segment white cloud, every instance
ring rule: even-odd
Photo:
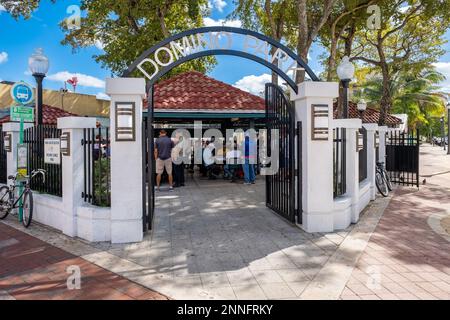
[[[439,62],[433,64],[438,72],[442,73],[446,78],[440,85],[441,86],[443,91],[450,93],[450,62]]]
[[[94,44],[96,48],[97,47],[99,50],[103,50],[105,46],[104,43],[99,40],[95,40]]]
[[[57,73],[47,76],[47,79],[51,81],[55,81],[64,82],[71,78],[75,76],[78,78],[78,85],[81,86],[99,88],[104,88],[106,83],[102,80],[95,77],[79,73],[71,73],[67,71],[62,71]]]
[[[239,28],[243,25],[242,24],[240,20],[229,20],[221,19],[215,20],[209,17],[207,17],[203,19],[204,21],[204,25],[208,27],[213,26],[226,26]]]
[[[103,92],[99,92],[98,94],[97,92],[96,98],[99,100],[108,100],[108,101],[112,99],[107,95],[107,94]]]
[[[208,1],[209,8],[214,8],[218,10],[219,12],[223,12],[224,7],[227,6],[227,2],[223,0],[212,0]]]
[[[0,64],[5,63],[8,61],[8,56],[7,52],[0,52]]]
[[[253,75],[245,76],[241,79],[236,82],[233,86],[240,89],[251,93],[256,95],[260,95],[265,89],[265,84],[272,81],[272,76],[269,74],[263,74],[259,76]]]

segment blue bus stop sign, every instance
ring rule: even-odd
[[[32,103],[34,100],[34,91],[32,87],[28,84],[24,82],[16,82],[12,87],[10,92],[12,97],[15,102],[22,105],[26,105]]]

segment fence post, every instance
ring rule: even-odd
[[[11,152],[7,152],[7,177],[10,175],[14,175],[17,171],[17,144],[19,143],[20,125],[21,124],[13,122],[3,123],[2,131],[11,135]],[[34,125],[30,123],[24,123],[24,129],[30,128]]]
[[[374,123],[364,124],[363,125],[367,132],[367,177],[370,183],[370,199],[375,201],[376,197],[376,186],[375,182],[376,162],[376,152],[375,139],[375,135],[378,130],[378,125]]]
[[[111,96],[110,118],[111,140],[111,243],[125,243],[143,241],[143,224],[142,220],[143,208],[143,201],[142,178],[144,173],[142,167],[142,123],[143,101],[146,95],[145,88],[145,78],[106,78],[106,93]]]
[[[379,154],[378,154],[380,163],[381,162],[384,162],[386,165],[386,136],[388,131],[388,127],[386,126],[380,126],[378,127],[379,135]]]
[[[302,159],[295,159],[302,162],[303,173],[302,178],[303,190],[302,194],[303,204],[302,227],[308,232],[330,232],[334,230],[333,210],[334,206],[333,183],[333,132],[332,128],[333,114],[333,99],[338,96],[338,83],[330,82],[304,82],[298,85],[298,95],[291,91],[291,99],[295,104],[296,121],[302,121],[302,144],[303,148]]]
[[[351,199],[351,206],[350,217],[346,218],[352,223],[356,223],[359,219],[359,153],[357,147],[357,133],[362,126],[362,122],[361,119],[338,119],[334,121],[334,126],[337,128],[345,128],[346,130],[346,191],[345,195]]]
[[[77,208],[83,204],[83,200],[81,196],[84,181],[83,178],[83,150],[81,145],[81,141],[83,137],[83,128],[95,128],[96,124],[96,118],[78,117],[64,117],[56,119],[58,128],[62,130],[62,135],[69,133],[68,145],[70,146],[69,155],[62,155],[62,196],[64,212],[63,211],[62,228],[63,233],[72,237],[77,236]]]

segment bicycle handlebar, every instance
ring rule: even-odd
[[[38,170],[34,170],[30,173],[32,174],[24,177],[30,180],[36,176],[36,175],[41,174],[42,174],[43,178],[43,183],[45,183],[45,178],[46,170],[42,169],[36,169]],[[17,180],[18,176],[19,176],[19,172],[17,172],[13,175],[15,176],[9,176],[9,179],[14,181]]]
[[[45,183],[45,178],[46,170],[42,169],[36,169],[38,170],[33,170],[31,173],[30,181],[33,177],[34,177],[39,174],[42,174],[43,180],[44,185]]]

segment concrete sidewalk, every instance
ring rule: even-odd
[[[65,289],[67,276],[66,267],[74,262],[87,267],[90,284],[101,287],[99,296],[92,296],[94,291],[89,285],[83,297],[95,299],[106,298],[166,298],[144,288],[149,288],[176,299],[450,299],[450,244],[442,234],[450,207],[450,173],[450,160],[441,149],[423,145],[420,170],[428,182],[418,190],[414,187],[400,188],[389,198],[378,197],[363,213],[360,221],[343,232],[308,234],[284,221],[265,208],[262,185],[227,187],[232,185],[217,181],[158,195],[157,203],[159,210],[155,221],[158,228],[152,235],[147,235],[142,243],[115,245],[104,243],[90,243],[68,237],[36,223],[26,230],[13,218],[0,222],[0,263],[7,266],[8,274],[1,275],[0,288],[5,298],[42,298],[69,299],[75,297]],[[133,290],[145,290],[142,296],[133,295]],[[130,292],[123,292],[128,285],[134,286]],[[111,279],[117,286],[104,284]],[[23,264],[23,269],[10,269]]]
[[[13,300],[17,299],[24,300],[74,299],[89,300],[106,299],[123,300],[141,300],[166,299],[166,297],[126,279],[56,247],[4,224],[0,223],[0,300]],[[69,291],[67,283],[68,278],[74,273],[70,267],[80,268],[80,290],[72,286]],[[68,279],[70,284],[74,285],[77,283]]]
[[[450,216],[450,156],[446,155],[441,148],[424,145],[421,149],[421,183],[426,178],[426,184],[420,186],[419,190],[413,187],[399,187],[379,223],[356,267],[341,296],[342,299],[450,299],[450,237],[446,237],[443,233],[444,227]],[[441,223],[443,228],[438,230]]]

